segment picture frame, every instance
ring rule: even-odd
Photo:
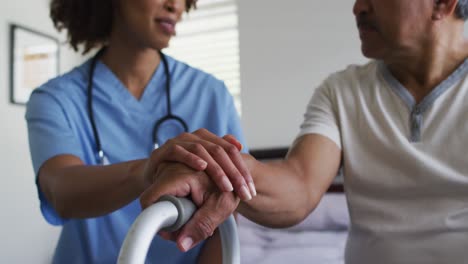
[[[10,54],[9,58],[10,76],[10,102],[14,104],[25,105],[28,101],[32,91],[50,79],[56,77],[59,73],[59,61],[60,57],[59,40],[53,37],[35,30],[16,24],[10,24],[9,32],[10,36]]]

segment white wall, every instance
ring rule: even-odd
[[[0,263],[49,263],[58,235],[59,229],[46,224],[40,213],[34,183],[34,177],[29,154],[26,125],[24,117],[25,110],[24,106],[13,105],[9,103],[9,70],[8,66],[9,52],[9,23],[17,23],[40,31],[48,34],[57,36],[48,16],[48,0],[0,0],[0,121],[2,129],[0,140],[0,169],[1,173],[0,196]],[[61,48],[61,73],[76,64],[78,57],[65,48]],[[62,35],[61,40],[66,39]]]
[[[240,29],[242,120],[249,147],[254,148],[289,146],[299,131],[305,109],[314,89],[331,73],[343,69],[350,64],[360,64],[368,61],[360,54],[360,43],[352,10],[354,0],[329,0],[325,1],[309,0],[279,1],[265,0],[239,0],[239,19]],[[468,25],[465,32],[468,37]]]
[[[252,1],[242,0],[239,3],[240,44],[241,57],[242,115],[244,129],[250,148],[288,146],[298,133],[304,111],[313,91],[330,73],[342,69],[350,63],[361,63],[365,61],[360,52],[360,45],[352,11],[353,0],[329,0],[325,1],[305,0],[283,1],[259,0]]]

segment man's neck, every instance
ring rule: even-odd
[[[385,62],[394,76],[413,96],[416,102],[419,102],[442,82],[448,78],[468,57],[468,41],[462,36],[446,35],[445,37],[432,42],[436,44],[423,47],[416,52],[406,54]]]

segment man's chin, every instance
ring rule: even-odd
[[[381,59],[382,57],[382,53],[374,49],[368,48],[364,47],[366,46],[361,46],[361,51],[364,57],[368,58],[369,59]]]

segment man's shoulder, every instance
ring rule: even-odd
[[[379,63],[376,61],[369,61],[368,63],[360,65],[354,64],[348,66],[344,69],[331,74],[325,80],[322,85],[322,89],[329,90],[327,91],[331,93],[336,95],[341,94],[358,93],[364,89],[368,89],[368,87],[375,87],[378,81],[378,71]]]
[[[375,78],[377,71],[378,65],[377,61],[372,60],[364,64],[359,65],[357,64],[353,64],[349,65],[344,69],[336,72],[332,74],[327,78],[327,82],[345,82],[347,83],[357,81],[359,82],[364,81],[370,81]]]

